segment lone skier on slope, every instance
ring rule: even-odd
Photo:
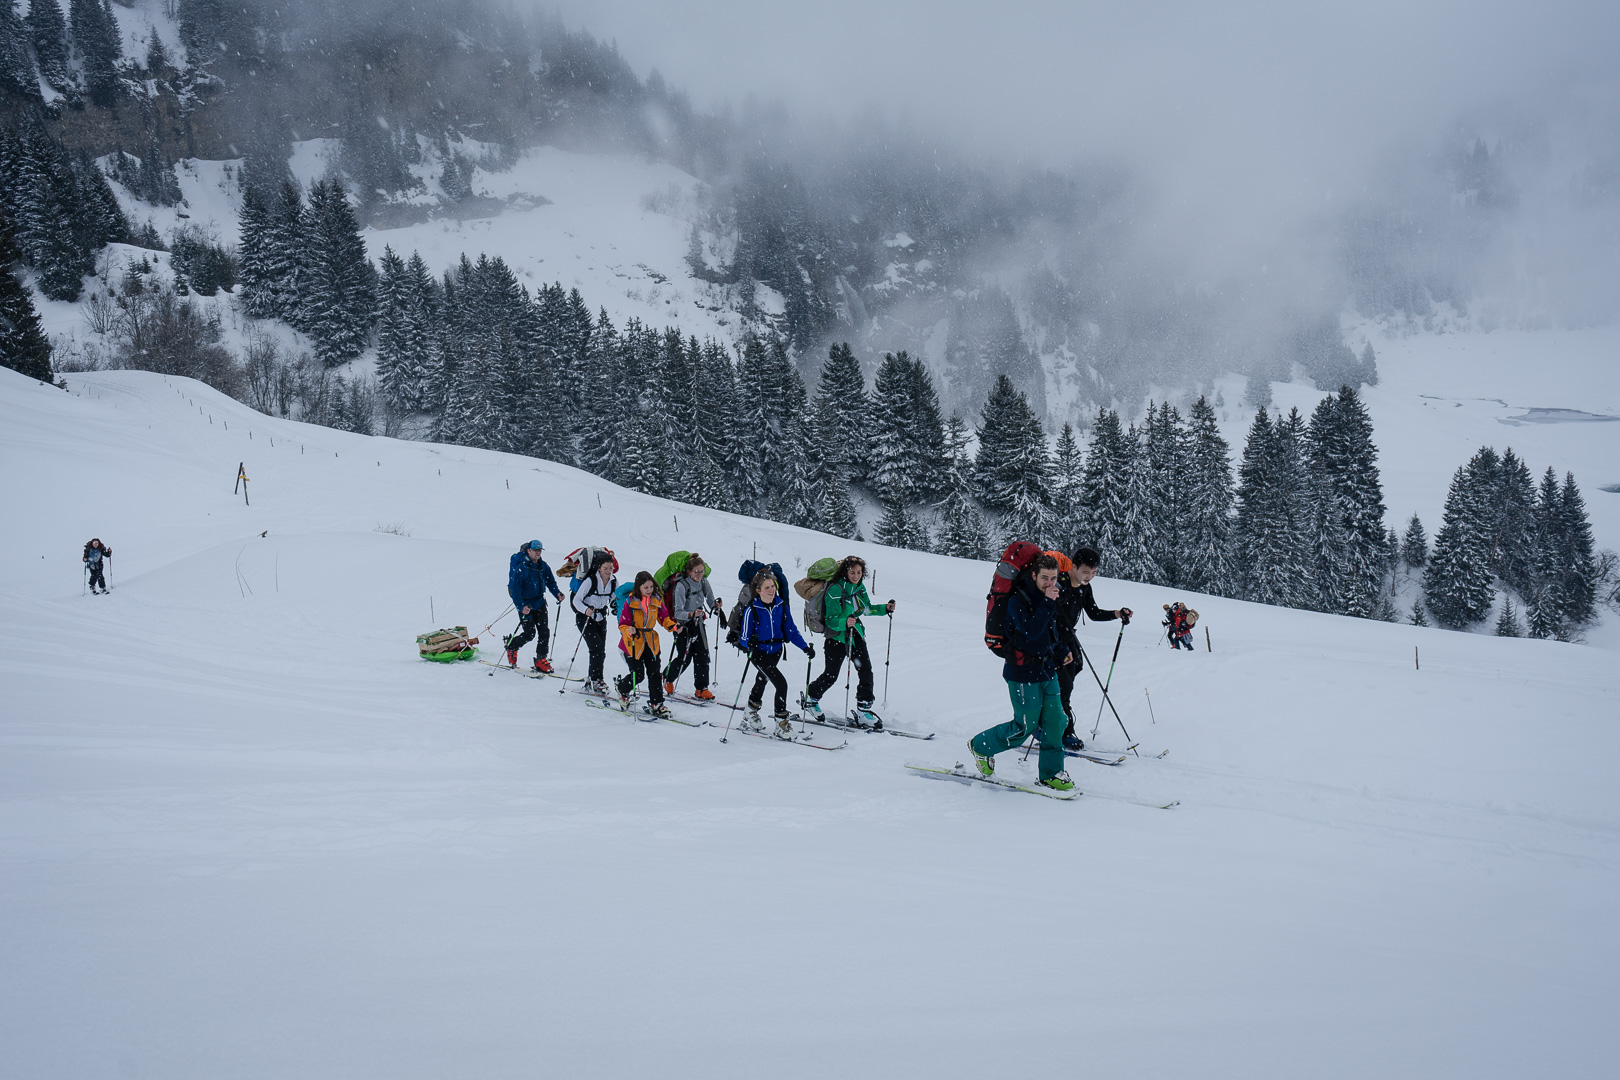
[[[107,587],[104,574],[106,563],[110,561],[111,553],[110,548],[105,546],[98,538],[94,538],[84,546],[82,561],[89,571],[89,586],[92,593],[105,593],[110,591]]]
[[[534,670],[550,675],[553,669],[548,657],[550,638],[545,593],[560,601],[561,594],[551,569],[542,559],[543,544],[538,540],[531,540],[510,558],[508,592],[521,617],[518,631],[505,637],[506,655],[509,666],[516,668],[519,648],[538,636]]]
[[[1015,579],[1006,608],[1010,654],[1004,665],[1003,678],[1007,682],[1015,719],[981,732],[970,741],[969,748],[979,772],[986,777],[994,775],[994,755],[1022,744],[1032,733],[1040,732],[1039,783],[1054,790],[1069,791],[1076,786],[1063,767],[1062,734],[1064,717],[1057,671],[1074,659],[1058,625],[1059,569],[1057,560],[1047,553],[1036,557]]]
[[[862,582],[867,567],[863,559],[852,555],[844,559],[820,598],[826,630],[824,671],[808,686],[805,709],[817,719],[824,716],[818,700],[836,683],[844,658],[849,658],[857,674],[857,720],[877,730],[882,730],[882,720],[870,710],[875,696],[872,667],[864,636],[863,615],[892,615],[896,603],[892,599],[882,606],[871,602]]]
[[[1071,699],[1075,679],[1082,669],[1082,654],[1077,635],[1077,622],[1082,611],[1094,622],[1119,620],[1127,626],[1133,613],[1128,607],[1111,610],[1100,609],[1096,605],[1091,586],[1100,566],[1100,554],[1092,547],[1080,547],[1071,560],[1056,552],[1047,552],[1059,565],[1058,621],[1061,637],[1072,658],[1057,671],[1063,710],[1067,719],[1063,740],[1064,749],[1075,751],[1084,749],[1084,745],[1077,735]]]
[[[708,689],[710,656],[705,631],[706,615],[711,608],[723,628],[725,621],[723,610],[705,576],[706,564],[699,554],[693,553],[688,558],[685,572],[676,576],[671,587],[673,606],[672,616],[679,629],[676,634],[671,660],[664,674],[666,695],[675,693],[675,683],[689,662],[693,668],[695,689],[694,697],[703,701],[713,700],[714,694]]]

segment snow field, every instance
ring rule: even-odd
[[[1084,797],[1069,804],[906,774],[905,760],[960,761],[969,735],[1008,714],[998,663],[979,642],[989,566],[861,545],[624,492],[574,469],[490,452],[371,438],[266,418],[195,383],[132,371],[70,376],[71,395],[0,370],[0,609],[0,1057],[15,1077],[468,1075],[943,1076],[1032,1067],[1101,1076],[1612,1076],[1616,1060],[1603,1020],[1615,1001],[1620,679],[1608,650],[1336,619],[1102,579],[1099,602],[1136,608],[1114,675],[1115,704],[1151,759],[1071,769],[1083,791],[1183,801],[1173,812]],[[751,545],[798,577],[813,558],[861,550],[876,573],[874,597],[898,600],[887,716],[940,734],[932,743],[852,733],[847,750],[825,753],[590,711],[546,680],[415,659],[414,634],[461,622],[478,632],[503,606],[507,556],[537,536],[553,565],[580,543],[608,543],[629,574],[680,547],[705,553],[728,605]],[[1199,610],[1216,651],[1174,654],[1154,641],[1160,605],[1179,595]],[[109,597],[74,593],[79,546],[95,534],[114,548]],[[1117,625],[1083,627],[1083,644],[1106,667]],[[715,692],[735,694],[741,659],[722,649]],[[1099,698],[1084,674],[1075,699],[1088,730]],[[252,506],[230,492],[238,462],[246,462]],[[568,623],[553,654],[565,665],[576,638]],[[869,639],[881,665],[886,626],[873,618]],[[804,661],[793,649],[783,667],[797,690]],[[1106,711],[1100,745],[1124,745]],[[492,659],[509,617],[483,636]],[[1004,754],[1001,772],[1035,774]]]

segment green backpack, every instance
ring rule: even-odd
[[[806,577],[795,583],[794,590],[804,601],[804,620],[806,628],[815,634],[826,635],[827,631],[824,621],[824,598],[827,587],[835,575],[840,563],[838,559],[824,558],[811,564],[806,573]]]

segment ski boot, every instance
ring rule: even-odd
[[[805,697],[802,700],[802,707],[810,719],[819,720],[826,720],[825,715],[817,699]]]
[[[615,680],[614,686],[617,693],[621,708],[628,708],[633,685],[626,677],[621,677]]]
[[[1067,732],[1063,735],[1062,742],[1062,746],[1066,751],[1077,752],[1085,750],[1085,745],[1081,739],[1072,730]]]
[[[982,776],[989,777],[994,775],[995,765],[993,757],[982,755],[975,750],[970,740],[968,747],[978,771]]]
[[[672,713],[664,703],[660,702],[655,704],[650,704],[646,706],[644,711],[648,714],[654,717],[667,720],[672,718]]]
[[[507,663],[509,667],[514,668],[517,666],[518,657],[517,650],[510,646],[511,635],[503,635],[503,644],[505,647]]]
[[[537,657],[534,663],[534,670],[542,674],[552,674],[554,670],[552,665],[549,659]]]
[[[604,697],[608,696],[609,692],[605,681],[600,679],[587,682],[587,688],[590,692]]]
[[[703,688],[695,691],[693,696],[698,700],[705,701],[711,701],[715,699],[715,695],[707,688]]]
[[[673,695],[676,691],[676,685],[673,681],[666,679],[664,682],[664,691],[666,695]]]
[[[883,732],[883,721],[876,713],[871,710],[871,703],[857,703],[852,719],[860,726],[875,732]]]
[[[776,738],[791,742],[795,737],[790,715],[784,713],[775,715],[776,727],[772,733]]]
[[[743,730],[758,734],[764,734],[766,729],[757,704],[750,703],[745,710],[744,715],[739,725]]]
[[[1061,771],[1050,778],[1039,780],[1037,784],[1059,791],[1072,791],[1076,786],[1067,771]]]

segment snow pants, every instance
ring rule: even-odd
[[[756,680],[748,698],[749,706],[757,709],[762,705],[767,678],[774,687],[774,698],[775,712],[779,714],[787,712],[787,680],[778,668],[782,653],[766,653],[756,650],[751,658],[757,673]]]
[[[858,683],[856,693],[857,703],[863,706],[870,706],[875,697],[872,667],[864,636],[852,630],[848,635],[849,642],[839,642],[830,637],[826,638],[824,654],[824,670],[811,684],[807,692],[810,698],[818,701],[836,683],[844,658],[848,656],[855,669]]]
[[[585,616],[576,613],[576,626],[579,630],[587,648],[589,660],[588,680],[599,682],[604,679],[605,646],[606,638],[606,619],[589,619]]]
[[[1063,771],[1065,758],[1061,741],[1065,718],[1061,702],[1061,692],[1057,677],[1039,683],[1007,682],[1015,719],[981,732],[970,741],[975,752],[990,757],[1018,746],[1039,730],[1041,739],[1039,754],[1039,778],[1045,781]]]
[[[104,574],[104,565],[100,562],[89,564],[89,586],[92,591],[98,588],[105,589],[106,585]]]
[[[543,659],[548,657],[550,640],[548,611],[543,601],[539,604],[531,607],[528,616],[521,615],[518,631],[507,640],[507,649],[516,651],[538,636],[536,659]]]
[[[1071,701],[1074,684],[1083,667],[1082,653],[1077,640],[1071,636],[1068,642],[1072,657],[1071,663],[1058,668],[1057,677],[1060,689],[1061,705],[1066,718],[1065,735],[1072,735],[1075,731],[1075,720]]]
[[[705,627],[704,620],[693,618],[676,634],[671,660],[665,672],[665,681],[675,683],[688,664],[692,666],[694,674],[694,690],[702,690],[708,687],[710,655],[704,632]]]
[[[1183,631],[1178,634],[1172,630],[1169,635],[1171,646],[1173,650],[1177,648],[1184,648],[1188,651],[1195,651],[1192,642],[1191,631]]]
[[[654,705],[662,703],[664,696],[659,659],[658,655],[647,648],[639,659],[622,652],[630,670],[628,675],[619,677],[616,683],[620,693],[627,696],[640,682],[646,685],[650,703]]]

